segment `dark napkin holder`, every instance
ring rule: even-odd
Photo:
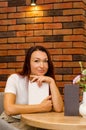
[[[70,84],[66,84],[64,87],[64,115],[67,116],[79,116],[79,86],[77,85]]]

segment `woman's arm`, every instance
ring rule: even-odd
[[[57,86],[56,85],[55,81],[52,79],[50,81],[50,89],[52,97],[53,107],[54,111],[59,112],[63,111],[63,102],[62,97]]]
[[[26,113],[26,114],[30,113],[41,112],[47,112],[51,111],[52,107],[52,105],[51,96],[48,97],[44,100],[43,101],[41,104],[33,105],[29,105],[19,104],[15,104],[16,96],[15,94],[9,93],[5,93],[4,98],[4,108],[7,115],[15,115],[22,114]]]

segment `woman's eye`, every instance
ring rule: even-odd
[[[39,60],[34,60],[34,62],[41,62],[48,63],[48,60],[41,61]]]
[[[48,62],[48,60],[43,61],[46,62]]]
[[[39,62],[39,60],[35,60],[34,62]]]

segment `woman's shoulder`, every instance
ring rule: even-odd
[[[12,73],[14,74],[9,75],[8,79],[16,79],[14,80],[20,79],[24,79],[25,77],[17,73]]]
[[[19,74],[15,73],[11,74],[10,74],[8,78],[13,78],[11,77],[15,78],[13,77],[19,77]]]
[[[17,73],[14,73],[10,75],[9,74],[8,79],[13,79],[15,80],[21,78],[23,77]]]

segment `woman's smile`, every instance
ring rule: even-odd
[[[38,70],[38,74],[43,75],[45,74],[45,70]]]

